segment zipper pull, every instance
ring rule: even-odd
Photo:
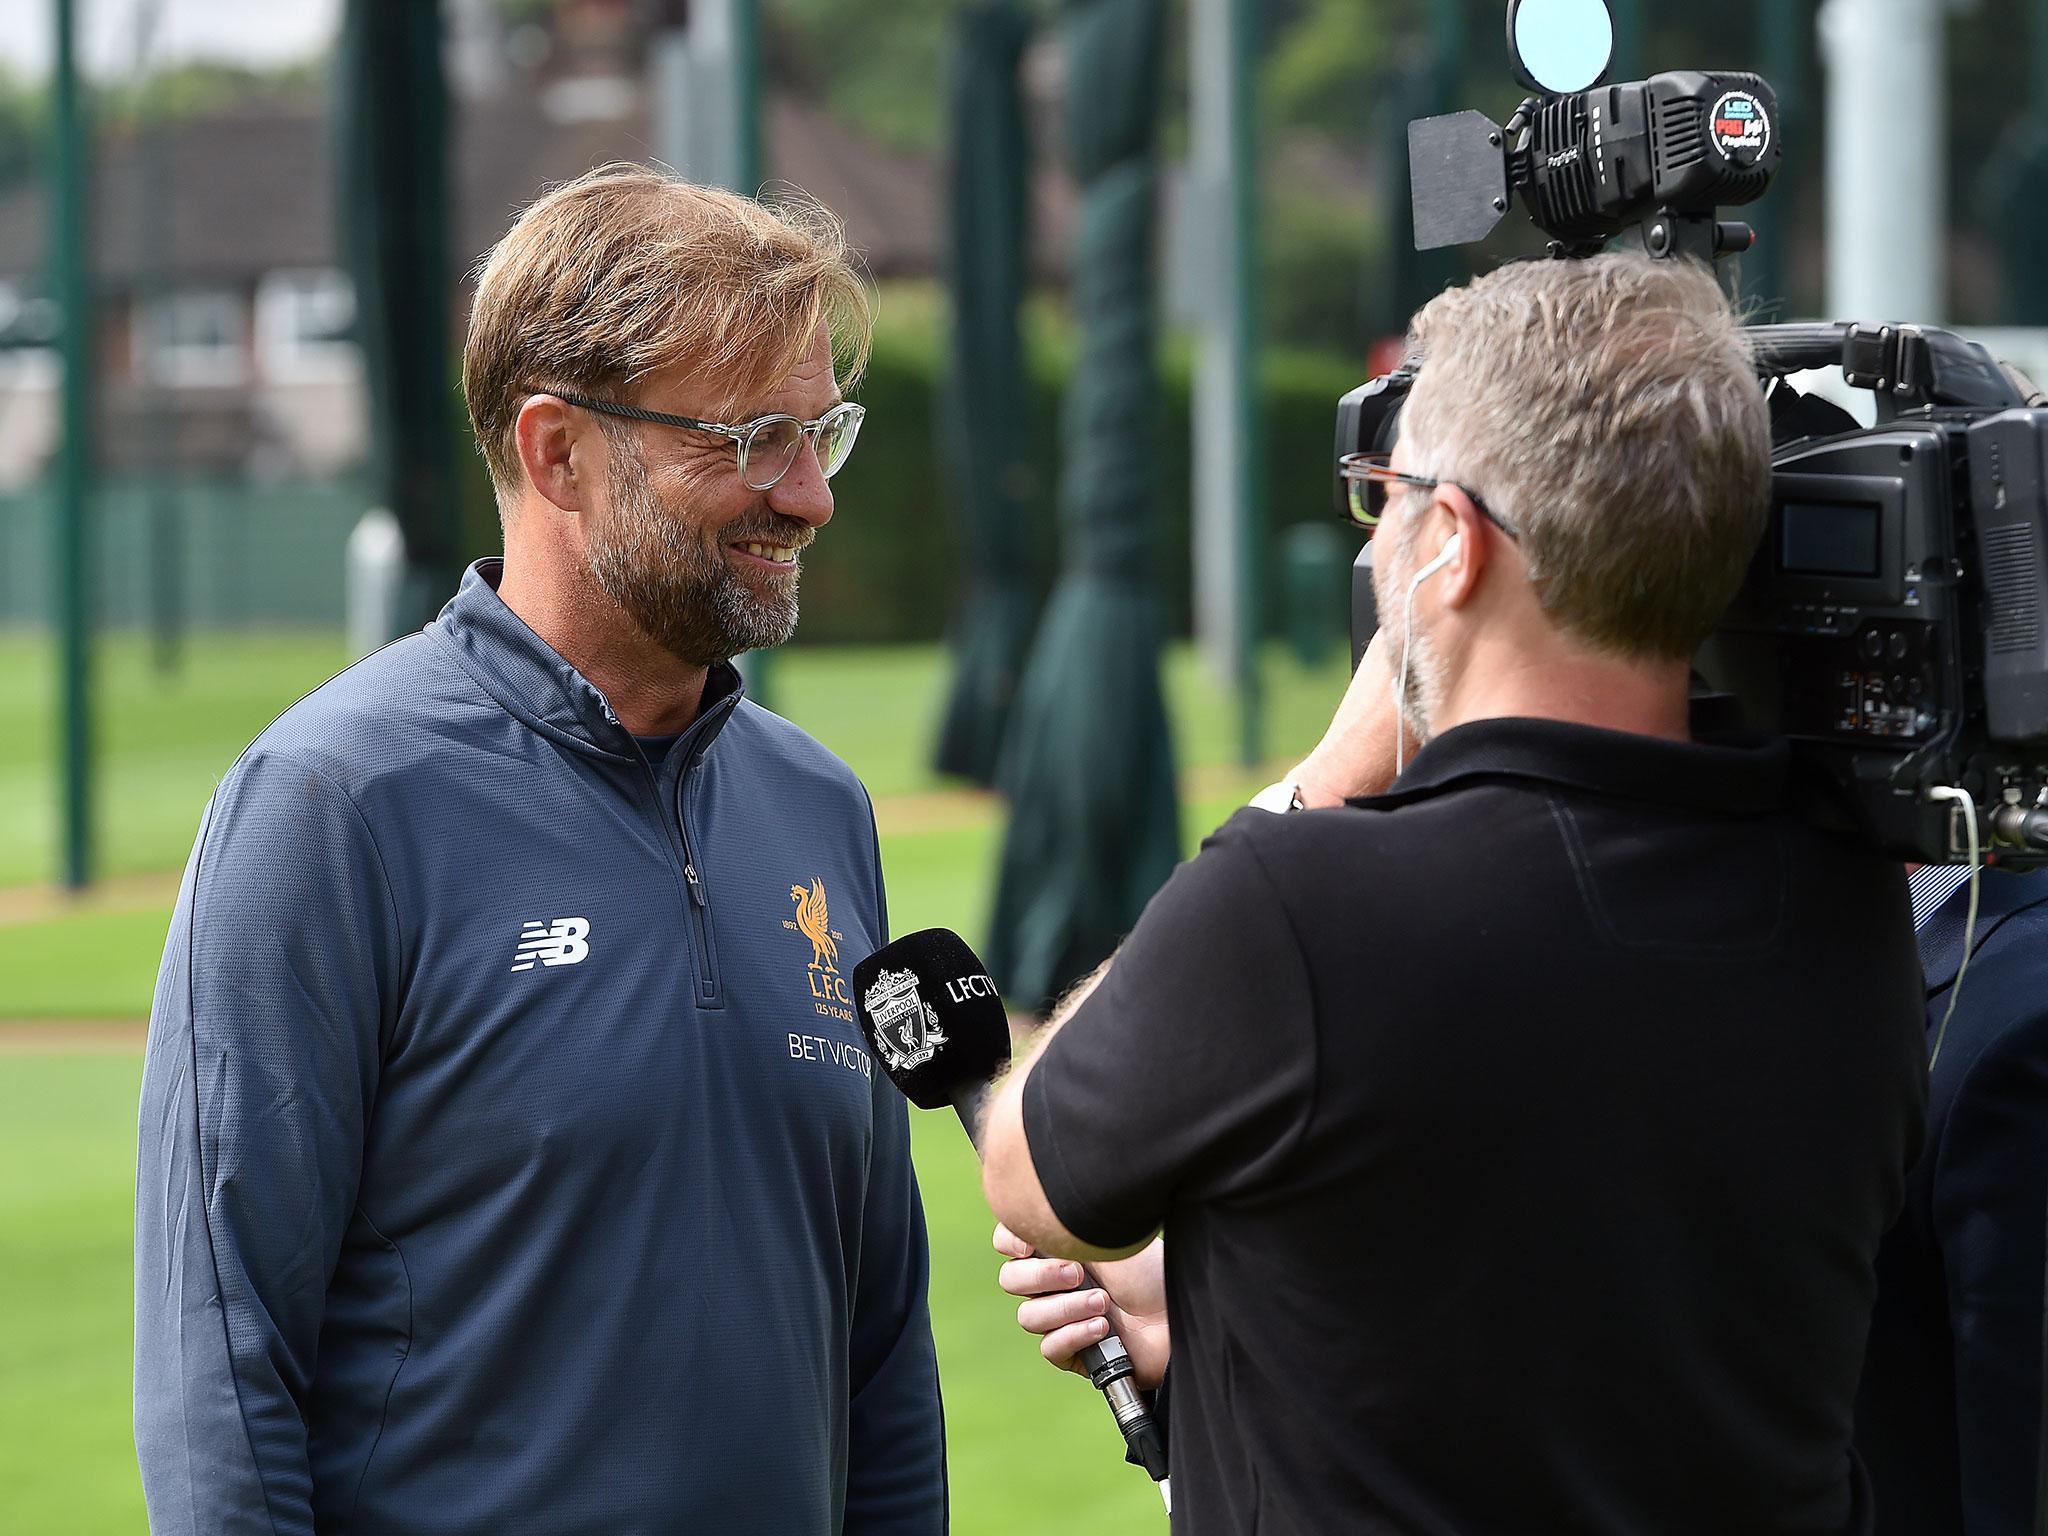
[[[693,900],[700,907],[705,907],[707,903],[700,878],[692,862],[685,862],[684,873]]]

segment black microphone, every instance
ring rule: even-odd
[[[872,1050],[888,1077],[921,1109],[954,1108],[979,1156],[981,1109],[993,1079],[1012,1059],[1009,1023],[996,986],[980,959],[958,935],[940,927],[905,935],[859,962],[853,970],[854,1009]],[[1121,1340],[1113,1332],[1079,1356],[1094,1384],[1108,1400],[1133,1461],[1164,1486],[1168,1476],[1166,1447]]]

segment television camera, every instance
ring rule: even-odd
[[[2009,867],[2048,866],[2048,403],[1980,345],[1941,330],[1904,322],[1756,326],[1750,333],[1773,413],[1774,470],[1768,526],[1737,599],[1694,663],[1700,719],[1785,735],[1852,825],[1903,860],[1962,863],[1973,851]],[[1483,239],[1519,197],[1558,259],[1587,255],[1621,241],[1658,258],[1708,260],[1749,249],[1753,232],[1719,212],[1762,196],[1783,150],[1772,89],[1756,74],[1684,70],[1625,85],[1603,84],[1613,47],[1606,0],[1512,0],[1506,19],[1517,79],[1535,91],[1502,127],[1471,111],[1409,125],[1417,249]],[[1420,363],[1414,361],[1345,395],[1338,406],[1337,455],[1389,451]],[[1875,399],[1875,426],[1789,382],[1805,370],[1831,370]],[[1359,654],[1375,629],[1369,543],[1353,570],[1353,634]],[[1340,511],[1353,487],[1337,478]]]

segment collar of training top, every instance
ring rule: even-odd
[[[503,567],[502,557],[488,557],[472,564],[433,627],[454,647],[461,662],[484,689],[508,711],[544,733],[607,756],[638,760],[638,749],[597,688],[531,630],[499,597],[497,590]],[[725,661],[710,667],[697,717],[682,735],[696,740],[692,758],[715,739],[743,696],[739,669]]]
[[[1953,891],[1931,916],[1920,936],[1920,953],[1927,994],[1931,1000],[1953,983],[1962,960],[1968,893],[1967,884]],[[2048,901],[2048,871],[2017,872],[1987,867],[1980,874],[1980,901],[1972,950],[1979,953],[2004,919]]]
[[[1428,798],[1475,781],[1521,780],[1724,815],[1767,814],[1785,809],[1793,797],[1790,744],[1779,738],[1729,738],[1712,742],[1685,742],[1555,720],[1506,716],[1458,725],[1424,746],[1388,793],[1351,803],[1387,809]]]

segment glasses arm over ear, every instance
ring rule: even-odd
[[[596,412],[622,418],[689,429],[715,432],[737,439],[745,435],[747,428],[675,414],[656,411],[617,402],[605,401],[566,391],[546,391],[567,403]]]

